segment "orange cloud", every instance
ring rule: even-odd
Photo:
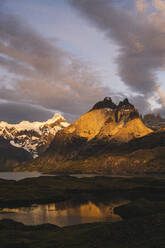
[[[136,0],[136,5],[138,12],[142,13],[145,12],[148,7],[148,3],[144,0]]]
[[[154,7],[158,10],[161,11],[165,11],[165,2],[161,0],[153,0],[152,2]]]

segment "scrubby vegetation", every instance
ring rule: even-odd
[[[106,197],[116,196],[123,197],[127,199],[132,199],[141,198],[165,200],[165,181],[152,178],[119,178],[101,177],[83,178],[79,179],[74,177],[64,176],[44,176],[46,177],[33,178],[29,178],[18,181],[6,180],[0,180],[0,207],[21,206],[29,205],[33,203],[43,203],[63,201],[68,199],[85,197],[85,199],[92,195]]]

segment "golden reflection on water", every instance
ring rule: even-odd
[[[65,202],[54,204],[38,205],[34,205],[31,207],[12,209],[5,208],[1,210],[0,215],[0,219],[6,218],[10,218],[28,225],[36,225],[46,223],[50,223],[55,224],[59,226],[65,226],[83,223],[95,222],[108,221],[113,222],[121,220],[120,216],[114,214],[114,207],[127,203],[127,201],[118,202],[116,203],[110,202],[109,204],[99,203],[94,203],[90,201],[86,203],[77,204],[70,202]]]

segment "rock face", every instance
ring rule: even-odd
[[[110,110],[110,116],[103,127],[101,129],[97,136],[96,135],[97,139],[103,139],[120,142],[127,142],[135,138],[141,137],[151,132],[151,130],[144,125],[139,116],[139,114],[132,104],[129,103],[128,99],[126,99],[122,102],[120,102],[118,106],[112,110],[113,109],[108,109],[109,112]]]
[[[47,149],[54,138],[56,133],[60,130],[69,125],[63,117],[59,114],[55,114],[52,119],[49,120],[45,122],[31,122],[25,121],[21,122],[18,124],[9,124],[5,122],[0,122],[0,137],[1,137],[10,142],[11,145],[22,148],[29,152],[30,152],[33,157],[36,157]]]
[[[101,102],[96,103],[92,109],[88,112],[82,116],[75,122],[68,127],[59,132],[51,146],[52,151],[56,146],[57,150],[63,153],[67,153],[67,151],[77,150],[77,145],[81,146],[84,142],[86,143],[90,142],[90,144],[98,140],[103,140],[107,142],[127,142],[135,138],[139,138],[152,132],[152,130],[146,127],[143,123],[140,117],[138,112],[133,105],[129,103],[128,98],[121,102],[117,105],[112,102],[111,98],[106,98]]]
[[[118,106],[114,103],[113,103],[111,98],[109,97],[105,97],[103,101],[100,101],[95,104],[91,110],[92,112],[92,110],[105,108],[116,109],[117,107]]]
[[[144,115],[143,120],[144,124],[148,127],[154,130],[157,130],[161,128],[165,127],[165,119],[160,116],[160,114],[154,115],[156,114],[146,114],[148,115]]]

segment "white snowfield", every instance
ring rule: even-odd
[[[6,122],[0,122],[0,136],[10,141],[11,145],[15,146],[16,147],[21,147],[23,148],[32,154],[34,158],[38,156],[39,153],[47,149],[49,145],[54,138],[57,132],[63,128],[69,126],[69,123],[65,120],[63,116],[59,114],[55,114],[53,117],[45,122],[41,122],[35,121],[36,122],[23,121],[17,124],[9,124]]]

